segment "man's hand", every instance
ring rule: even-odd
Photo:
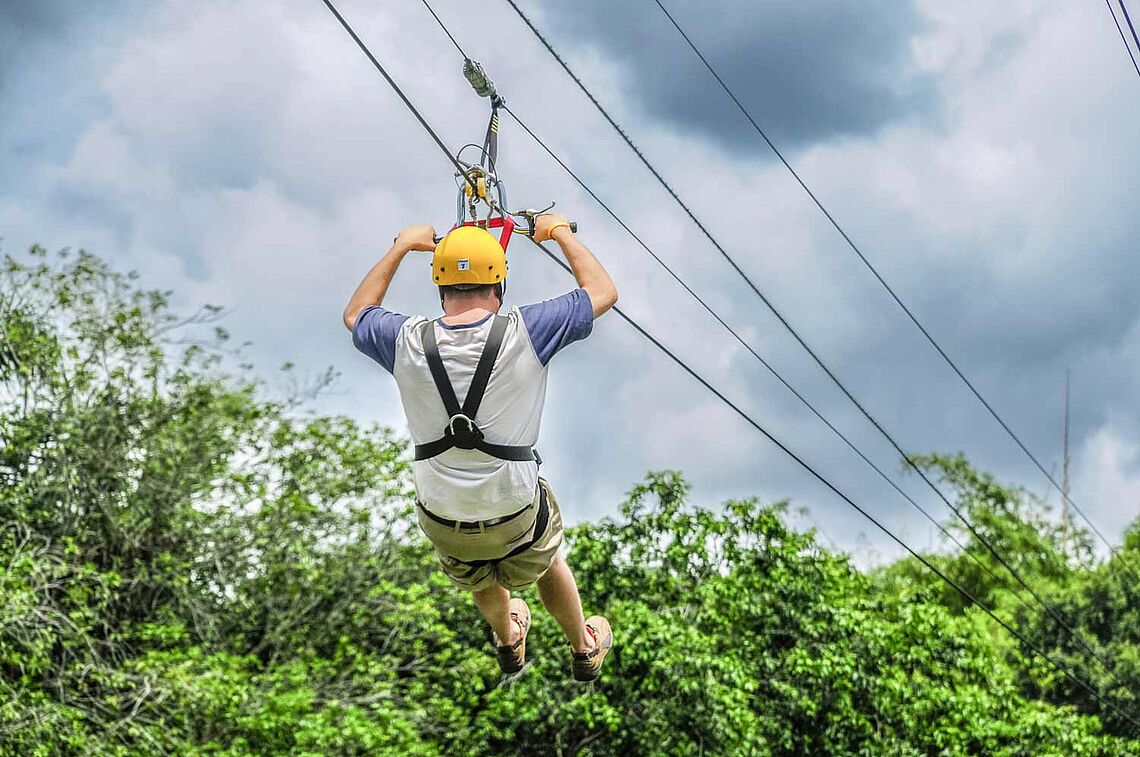
[[[552,239],[554,231],[559,228],[565,228],[567,233],[571,233],[569,220],[563,215],[555,213],[547,213],[535,216],[534,227],[534,233],[533,237],[536,242],[543,242]]]
[[[535,218],[534,238],[537,243],[551,238],[557,242],[566,258],[580,287],[585,290],[590,299],[595,319],[610,309],[616,303],[618,295],[611,279],[596,258],[576,236],[567,218],[560,214],[541,214]]]
[[[385,255],[368,273],[356,289],[343,313],[343,322],[348,330],[353,331],[357,319],[364,308],[373,305],[381,305],[391,282],[401,262],[407,253],[414,250],[425,251],[434,251],[436,245],[434,240],[435,230],[431,225],[408,226],[398,234],[391,248]]]
[[[401,229],[392,246],[403,251],[434,251],[436,246],[435,240],[436,230],[430,225],[415,225]]]

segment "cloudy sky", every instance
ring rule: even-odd
[[[1105,6],[1082,0],[954,0],[875,3],[720,0],[699,4],[674,0],[667,5],[872,261],[1047,466],[1060,466],[1064,370],[1073,371],[1073,498],[1102,529],[1116,537],[1140,509],[1140,267],[1135,239],[1140,238],[1140,84]],[[336,365],[343,377],[317,408],[403,427],[393,381],[352,349],[339,314],[351,289],[403,224],[451,224],[455,192],[449,166],[319,0],[106,0],[0,0],[0,231],[4,252],[19,254],[33,243],[86,248],[177,293],[179,308],[214,302],[230,308],[229,326],[271,382],[286,360],[308,374]],[[563,3],[531,0],[522,6],[767,295],[904,446],[915,451],[964,451],[979,465],[1044,495],[1048,485],[898,310],[737,112],[651,1]],[[870,562],[896,553],[888,541],[611,315],[590,338],[555,360],[542,443],[547,472],[571,520],[603,516],[649,469],[683,469],[703,504],[740,496],[789,497],[830,540]],[[516,112],[770,361],[893,476],[899,461],[728,267],[503,2],[434,4],[469,53],[483,62]],[[501,168],[515,206],[539,206],[555,198],[615,277],[625,308],[787,443],[919,548],[937,543],[928,524],[837,441],[508,119],[501,130]],[[419,2],[342,1],[341,10],[452,147],[482,138],[487,108],[462,79],[458,56]],[[512,246],[510,303],[545,298],[573,286],[568,277],[524,245]],[[423,256],[405,262],[387,304],[405,312],[435,312]],[[940,516],[946,510],[910,475],[902,486]]]

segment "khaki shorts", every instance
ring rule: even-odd
[[[445,574],[460,590],[479,591],[496,583],[511,591],[521,590],[536,582],[550,567],[563,540],[563,523],[557,502],[546,481],[539,478],[540,493],[522,513],[506,522],[482,529],[448,527],[433,520],[418,507],[416,511],[420,528],[434,546]],[[504,557],[535,537],[536,520],[543,491],[546,496],[549,514],[546,527],[530,547],[516,555]]]

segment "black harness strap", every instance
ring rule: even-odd
[[[493,322],[462,407],[463,414],[474,421],[484,396],[493,368],[501,349],[509,319],[505,316],[495,315]],[[431,328],[431,339],[435,349],[435,359],[441,371],[443,366],[435,339],[434,328]]]
[[[414,459],[418,461],[434,457],[453,448],[476,449],[496,458],[511,461],[530,462],[539,459],[533,447],[494,444],[486,441],[474,420],[483,399],[489,380],[502,345],[509,319],[495,314],[494,319],[464,402],[461,407],[440,354],[433,321],[428,321],[421,327],[425,356],[433,379],[449,419],[442,437],[432,442],[416,445]]]
[[[421,327],[423,343],[428,366],[449,418],[456,416],[462,412],[461,407],[442,361],[439,350],[433,322],[429,321]],[[482,357],[480,363],[482,366]]]

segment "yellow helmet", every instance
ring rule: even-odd
[[[432,261],[432,282],[438,286],[467,285],[491,285],[502,282],[506,279],[507,268],[505,252],[499,241],[486,229],[476,226],[460,226],[447,234],[436,246]]]

